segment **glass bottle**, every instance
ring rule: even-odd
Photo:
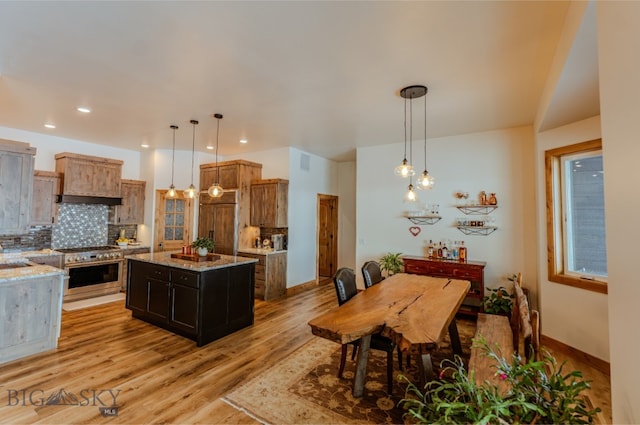
[[[464,241],[461,241],[461,244],[458,250],[459,251],[458,256],[459,254],[459,261],[462,262],[466,262],[467,260],[467,249],[464,245]]]
[[[442,248],[442,257],[443,259],[447,259],[449,258],[449,254],[448,249],[446,245],[446,241],[445,241]]]
[[[443,253],[442,246],[442,242],[439,242],[437,253],[437,258],[440,259],[442,258]]]
[[[427,247],[428,258],[433,258],[433,253],[434,249],[433,242],[432,240],[429,240],[428,249]]]

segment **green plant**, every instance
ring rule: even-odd
[[[382,270],[386,270],[389,276],[398,273],[402,270],[403,262],[401,257],[402,253],[388,253],[379,259],[379,263]]]
[[[206,248],[209,252],[213,251],[215,244],[213,240],[209,238],[203,237],[199,237],[190,245],[194,248]]]
[[[543,360],[524,363],[519,355],[515,354],[508,360],[495,353],[484,339],[474,342],[482,349],[484,354],[495,360],[497,365],[496,375],[509,384],[510,389],[501,392],[496,384],[486,381],[480,384],[475,383],[473,375],[468,376],[462,359],[457,355],[454,360],[444,360],[441,365],[443,368],[439,378],[428,383],[423,393],[409,381],[404,399],[400,401],[406,411],[404,416],[410,423],[427,424],[457,424],[470,423],[479,424],[592,423],[600,408],[591,409],[582,392],[590,388],[589,382],[582,379],[582,373],[578,371],[564,372],[565,361],[560,366],[550,354],[545,353]]]
[[[507,291],[507,289],[501,286],[497,288],[487,288],[491,295],[483,297],[484,307],[484,312],[487,313],[505,315],[510,315],[513,303],[513,295]]]

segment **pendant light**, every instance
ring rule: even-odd
[[[410,122],[409,129],[410,157],[412,161],[412,143],[413,139],[412,135],[413,121],[413,112],[412,107],[413,99],[419,98],[425,96],[427,92],[427,87],[423,85],[414,85],[403,88],[400,93],[405,100],[405,136],[406,134],[406,99],[409,99],[410,115]],[[408,190],[405,196],[405,202],[416,202],[418,198],[413,186],[412,177],[415,173],[415,172],[412,168],[408,175],[410,179],[410,183],[408,187]],[[406,154],[406,142],[405,144],[405,156]],[[426,144],[426,137],[425,142]]]
[[[172,161],[172,165],[171,184],[168,191],[166,195],[167,198],[175,198],[177,194],[177,192],[174,183],[174,177],[175,155],[175,132],[179,127],[175,125],[171,125],[170,127],[173,131],[173,138]]]
[[[405,97],[404,108],[404,158],[400,165],[396,166],[394,170],[395,175],[405,178],[412,176],[416,173],[415,172],[411,164],[407,160],[407,115],[406,111],[407,107],[407,98],[403,95],[404,89],[401,92],[401,96]]]
[[[215,198],[222,197],[223,193],[223,188],[220,186],[219,181],[218,155],[219,145],[219,134],[220,120],[224,116],[221,114],[217,113],[213,115],[217,120],[216,148],[216,179],[214,184],[209,187],[207,191],[210,197]]]
[[[435,182],[433,176],[429,175],[427,168],[427,141],[426,124],[427,120],[426,107],[426,96],[424,96],[424,141],[424,170],[420,177],[417,180],[417,188],[423,190],[427,190],[433,188]]]
[[[195,144],[195,127],[199,122],[193,119],[189,121],[193,126],[192,154],[192,164],[191,169],[192,173],[192,177],[190,186],[184,191],[184,197],[189,199],[193,199],[197,197],[198,193],[193,183],[194,164]]]

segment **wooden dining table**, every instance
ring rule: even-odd
[[[469,281],[400,273],[389,277],[367,289],[358,293],[343,305],[334,308],[308,322],[313,334],[343,344],[360,340],[353,390],[353,395],[360,398],[363,394],[371,335],[378,333],[389,338],[406,354],[418,359],[419,377],[421,387],[434,376],[430,353],[438,349],[448,331],[452,348],[455,354],[461,354],[462,350],[455,319],[455,315],[470,287]]]

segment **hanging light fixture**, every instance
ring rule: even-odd
[[[405,178],[412,176],[416,173],[415,172],[411,164],[407,160],[407,115],[406,111],[407,107],[407,97],[403,95],[404,89],[401,92],[401,96],[405,98],[404,107],[404,157],[400,165],[396,166],[394,170],[395,175]]]
[[[220,186],[219,181],[218,155],[219,145],[219,134],[220,120],[224,116],[221,114],[217,113],[213,115],[217,120],[216,150],[216,179],[214,184],[209,187],[207,191],[210,197],[215,198],[220,198],[223,194],[223,188]]]
[[[193,126],[192,154],[192,177],[190,186],[184,191],[184,197],[190,199],[196,198],[199,195],[193,183],[194,164],[195,144],[195,127],[199,122],[196,120],[190,120],[190,122]]]
[[[174,183],[174,176],[175,154],[175,132],[179,127],[175,125],[171,125],[170,127],[173,131],[173,138],[172,161],[172,165],[171,184],[168,191],[166,195],[167,198],[175,198],[177,194],[176,189]]]
[[[427,190],[433,187],[435,182],[433,176],[430,175],[427,169],[427,135],[426,130],[427,126],[426,124],[427,120],[426,107],[426,93],[427,89],[425,86],[424,107],[424,166],[424,170],[420,177],[417,180],[417,188],[423,190]]]
[[[409,134],[410,156],[412,162],[412,146],[413,138],[412,134],[413,122],[413,112],[412,107],[413,99],[419,98],[425,96],[427,92],[427,87],[423,85],[414,85],[403,88],[400,92],[401,95],[405,100],[405,158],[401,166],[406,164],[406,131],[407,126],[406,121],[406,100],[409,99],[410,117]],[[413,184],[412,177],[415,173],[412,167],[411,169],[406,175],[400,174],[404,177],[408,176],[410,179],[410,183],[405,198],[405,202],[416,202],[418,199]],[[396,167],[396,174],[398,174],[398,167]],[[426,137],[425,142],[426,144]]]

